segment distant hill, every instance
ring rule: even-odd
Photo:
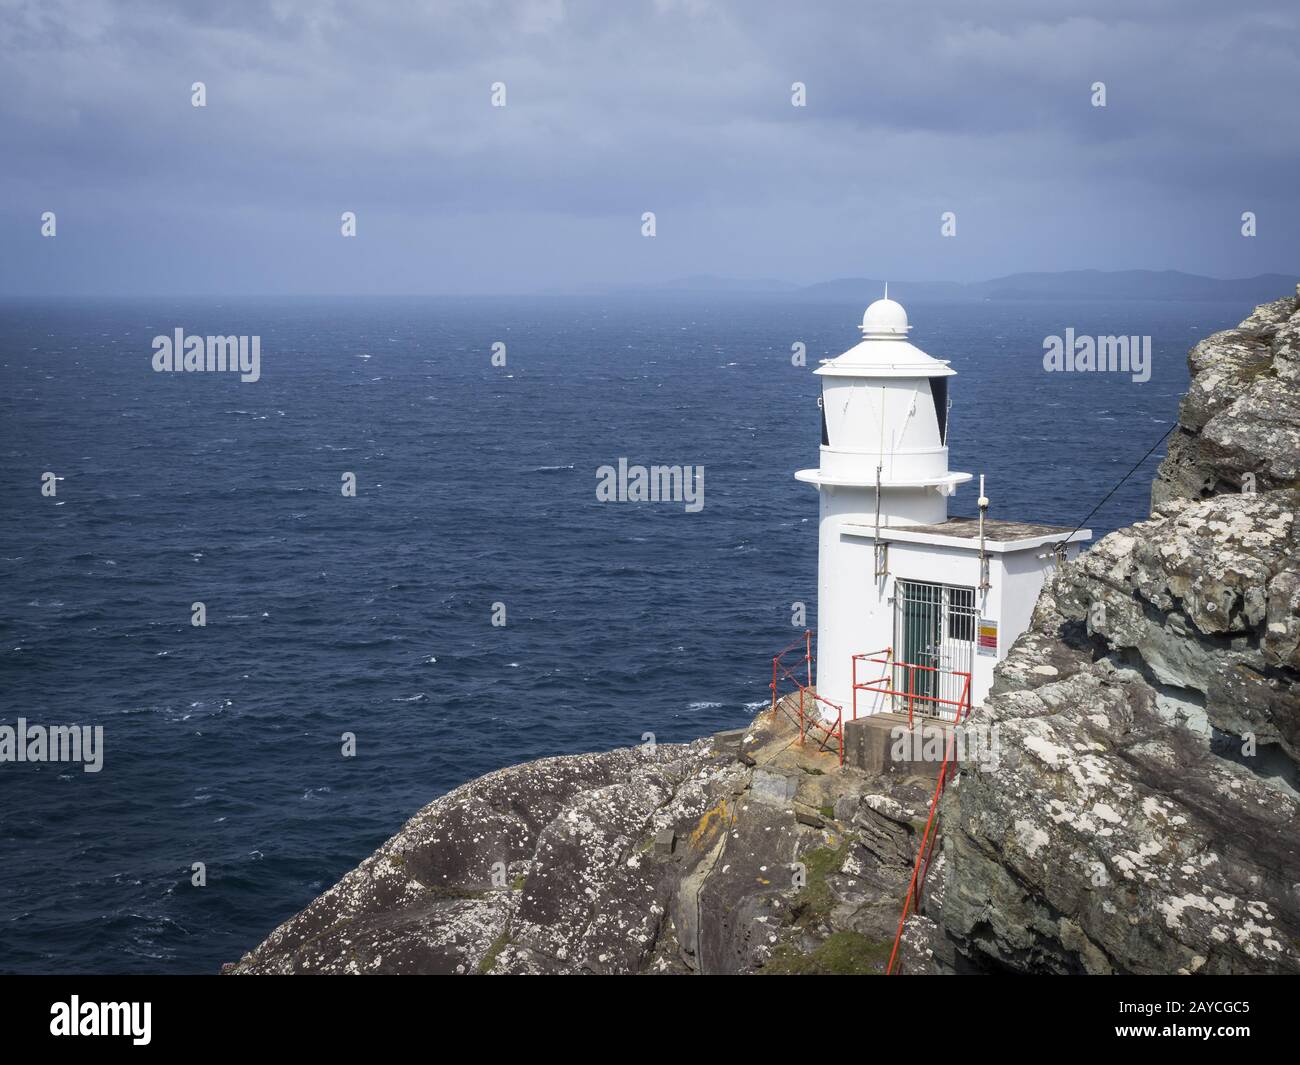
[[[885,281],[880,279],[848,278],[818,283],[798,289],[794,295],[799,298],[814,300],[869,302],[884,295]],[[889,285],[890,297],[904,302],[968,300],[984,298],[969,285],[953,282],[915,282],[890,280]]]
[[[1013,300],[1145,300],[1228,301],[1259,304],[1276,298],[1278,293],[1293,289],[1300,275],[1264,274],[1248,278],[1220,279],[1176,271],[1125,270],[1121,271],[1076,270],[1057,272],[1025,272],[973,283],[889,280],[890,295],[902,301]],[[802,300],[868,302],[884,294],[884,279],[843,278],[800,287],[776,280],[742,280],[702,276],[685,278],[653,286],[654,291],[736,293],[765,292]]]
[[[1056,273],[1022,273],[971,285],[989,299],[1040,299],[1075,298],[1114,300],[1135,299],[1180,300],[1240,300],[1259,303],[1270,300],[1294,288],[1298,277],[1278,274],[1266,274],[1240,279],[1218,279],[1171,270],[1161,271],[1132,270],[1122,271],[1075,270]]]

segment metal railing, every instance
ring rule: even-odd
[[[919,704],[921,716],[960,721],[970,708],[971,671],[945,670],[938,667],[893,660],[892,647],[852,656],[852,718],[857,720],[858,692],[862,691],[889,698],[891,709],[896,710],[901,700],[906,702],[909,727]],[[858,682],[859,663],[883,665],[882,676],[869,681]],[[942,680],[945,676],[956,680],[960,694],[955,699],[929,693],[943,690]],[[895,685],[895,678],[901,675],[905,682],[901,689]],[[952,717],[948,718],[939,708],[951,708]],[[923,683],[918,685],[918,672],[922,675]],[[924,683],[925,679],[933,679],[935,683]]]
[[[852,656],[853,703],[852,718],[858,719],[857,692],[862,691],[907,701],[909,727],[913,722],[915,707],[922,703],[922,717],[938,716],[925,713],[924,704],[953,707],[952,729],[947,737],[944,756],[930,804],[928,816],[914,864],[886,973],[895,973],[905,923],[918,899],[930,867],[937,830],[939,803],[946,785],[955,772],[957,730],[971,714],[971,671],[941,670],[937,667],[894,661],[891,647]],[[823,734],[819,749],[826,750],[830,740],[836,740],[841,767],[845,757],[843,708],[819,695],[812,688],[812,630],[805,630],[801,637],[772,657],[771,710],[774,715],[784,696],[778,694],[782,680],[791,683],[798,692],[797,712],[801,746],[809,729],[819,729]],[[956,700],[928,694],[915,683],[917,670],[948,674],[961,681],[961,696]],[[859,663],[884,665],[882,676],[874,680],[858,682]],[[822,720],[821,715],[808,713],[820,702],[836,713],[834,724]],[[788,663],[786,658],[799,650],[803,650],[804,681],[797,676],[798,662]],[[893,678],[899,670],[909,679],[901,691],[894,686]]]
[[[970,672],[958,674],[965,677],[962,697],[945,744],[945,752],[931,801],[927,820],[915,861],[887,968],[886,975],[895,974],[903,931],[908,915],[919,902],[933,855],[934,843],[938,833],[938,812],[940,800],[948,782],[955,775],[957,732],[972,713],[970,701]],[[909,707],[909,727],[912,720]]]
[[[828,743],[834,738],[838,751],[839,765],[844,764],[843,708],[813,691],[811,630],[806,630],[800,638],[773,657],[770,689],[772,694],[771,709],[774,715],[780,699],[778,695],[779,682],[783,679],[793,684],[798,689],[798,721],[801,747],[809,730],[819,730],[822,734],[818,750],[828,750]],[[802,648],[806,680],[805,684],[784,660],[786,656]],[[821,714],[815,712],[817,702],[836,712],[834,724],[824,721]]]

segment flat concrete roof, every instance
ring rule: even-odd
[[[985,517],[984,528],[986,540],[1004,542],[1046,536],[1061,538],[1072,532],[1073,528],[1035,523],[1011,521]],[[979,538],[979,517],[954,517],[936,525],[893,527],[890,531],[922,532],[946,536]]]
[[[1068,527],[985,518],[984,531],[987,551],[997,553],[1034,548],[1062,541],[1073,532],[1070,543],[1091,540],[1091,529],[1072,530]],[[880,534],[882,540],[931,544],[977,549],[979,541],[979,517],[950,517],[944,523],[926,525],[881,527]],[[874,537],[874,526],[858,523],[844,525],[845,532],[851,535]]]

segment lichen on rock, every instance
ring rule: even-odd
[[[1154,483],[1151,519],[1113,533],[1061,570],[1043,590],[1029,631],[1015,643],[980,714],[999,724],[1003,751],[997,771],[968,765],[944,806],[946,867],[942,927],[964,953],[1019,971],[1113,973],[1300,972],[1300,679],[1299,406],[1296,398],[1298,314],[1295,297],[1261,306],[1238,327],[1196,344],[1189,358],[1193,382],[1180,410],[1180,425]]]
[[[880,782],[838,766],[837,756],[810,742],[800,748],[792,717],[782,711],[762,714],[747,731],[698,741],[544,759],[496,771],[454,790],[423,809],[379,850],[228,970],[234,973],[563,973],[878,972],[884,967],[914,847],[912,822],[924,808],[926,786],[910,777]]]

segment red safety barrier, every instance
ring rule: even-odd
[[[893,699],[906,699],[909,727],[912,723],[917,703],[951,707],[957,720],[961,720],[963,707],[969,709],[971,673],[962,671],[946,670],[936,667],[893,660],[891,647],[880,651],[853,655],[853,720],[857,719],[857,694],[859,690],[887,696]],[[963,680],[962,693],[958,699],[949,699],[917,692],[916,679],[918,670],[936,674],[936,680],[945,673]],[[858,661],[884,665],[885,670],[882,676],[872,681],[859,683],[857,677]],[[906,686],[902,691],[895,687],[893,678],[896,671],[904,671],[907,678]]]
[[[944,757],[930,804],[928,817],[915,861],[887,968],[886,975],[894,974],[906,920],[920,894],[930,867],[937,830],[938,805],[946,785],[955,772],[955,747],[958,727],[971,715],[971,672],[945,671],[935,667],[893,661],[892,647],[852,656],[853,721],[857,719],[857,692],[861,690],[908,701],[908,720],[911,727],[917,702],[954,707],[953,728],[946,743]],[[780,698],[778,692],[781,679],[791,682],[799,691],[799,725],[801,746],[809,727],[823,731],[820,749],[824,751],[832,738],[837,741],[841,767],[844,761],[843,708],[812,691],[812,630],[806,630],[801,637],[773,657],[770,688],[772,693],[771,709],[775,714]],[[917,692],[915,680],[918,669],[949,674],[963,680],[959,699],[947,699]],[[801,682],[784,658],[803,645],[807,683]],[[837,713],[834,725],[822,721],[819,713],[809,720],[807,699],[822,703]],[[882,677],[870,681],[858,682],[858,662],[884,665]],[[893,676],[896,670],[904,670],[908,679],[905,689],[901,691],[894,687]]]
[[[971,713],[970,698],[970,676],[967,672],[962,702],[958,709],[953,729],[945,746],[945,753],[930,805],[929,814],[907,892],[895,939],[886,971],[887,975],[893,975],[906,920],[924,884],[930,864],[934,841],[937,834],[937,814],[939,802],[947,782],[956,773],[954,760],[957,729]]]
[[[781,679],[789,680],[799,691],[799,729],[801,747],[810,728],[820,730],[823,734],[819,744],[819,750],[827,750],[829,742],[834,738],[838,749],[839,765],[844,763],[843,708],[813,691],[811,639],[813,630],[805,630],[803,636],[773,657],[771,689],[772,695],[771,710],[775,712],[778,702],[778,684]],[[785,656],[803,646],[807,683],[802,682],[784,661]],[[835,721],[833,725],[822,720],[822,716],[817,713],[809,714],[808,709],[815,710],[818,702],[835,711]],[[806,707],[806,700],[812,700],[811,705]]]

